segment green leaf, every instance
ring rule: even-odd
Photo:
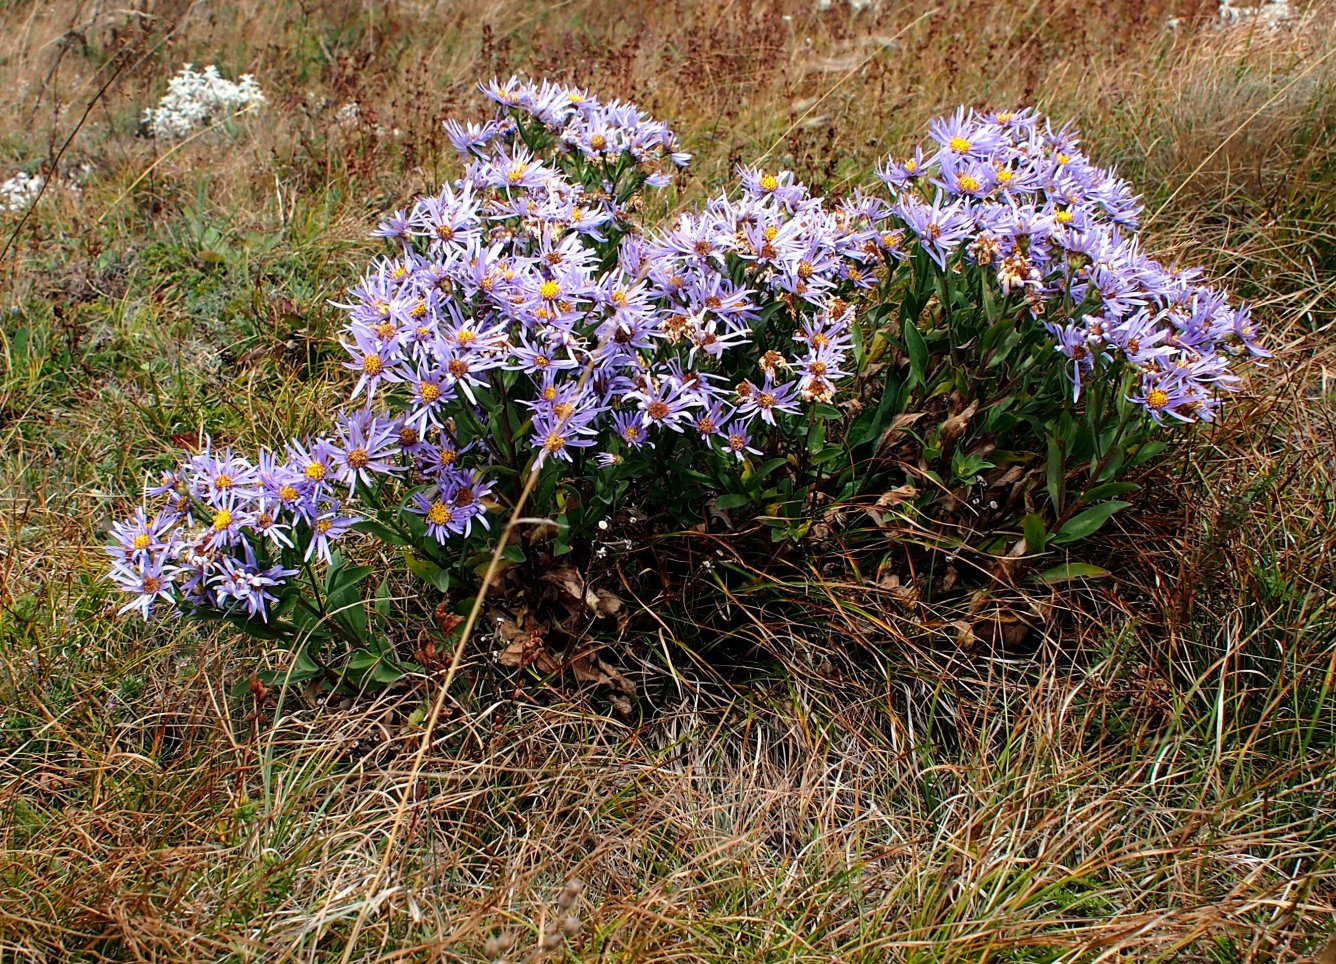
[[[928,359],[928,350],[926,342],[914,323],[907,320],[902,325],[904,340],[911,367],[911,379],[921,384],[925,382]]]
[[[777,457],[769,460],[756,470],[752,476],[750,481],[754,484],[758,484],[777,469],[786,464],[788,460],[784,457]]]
[[[429,560],[423,559],[410,552],[405,552],[404,556],[407,567],[416,575],[442,592],[448,592],[451,581],[450,573]]]
[[[351,526],[354,531],[363,532],[373,535],[385,543],[401,547],[410,547],[411,543],[403,536],[378,521],[371,519],[364,519]]]
[[[1114,513],[1128,505],[1128,503],[1120,501],[1110,501],[1095,505],[1079,513],[1064,524],[1052,541],[1059,544],[1069,544],[1088,537],[1100,528]]]
[[[1075,562],[1069,562],[1049,569],[1031,576],[1027,581],[1052,585],[1082,579],[1096,579],[1111,576],[1108,571],[1100,567],[1085,563]]]
[[[825,426],[824,422],[817,422],[810,430],[808,438],[808,449],[809,453],[814,453],[822,449],[825,444]]]
[[[1140,467],[1168,448],[1168,443],[1156,440],[1145,443],[1137,449],[1130,464],[1134,467]]]
[[[1088,490],[1082,497],[1081,501],[1091,503],[1113,497],[1134,493],[1141,488],[1138,484],[1130,482],[1110,482],[1097,485]]]
[[[727,493],[716,498],[714,504],[716,509],[723,511],[744,507],[751,503],[751,499],[747,494],[739,493]]]
[[[1048,493],[1055,512],[1060,512],[1063,492],[1063,482],[1065,475],[1063,453],[1060,440],[1055,434],[1049,433],[1048,438],[1048,451],[1046,481]]]
[[[1038,554],[1043,552],[1047,541],[1047,529],[1043,520],[1038,514],[1030,513],[1022,521],[1022,529],[1026,544],[1026,554]]]

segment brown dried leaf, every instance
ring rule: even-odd
[[[978,410],[979,404],[977,398],[961,412],[945,420],[940,427],[943,440],[950,441],[962,435],[970,420]]]
[[[614,666],[598,657],[598,649],[590,649],[576,655],[569,663],[571,669],[577,680],[582,683],[592,683],[608,686],[616,692],[628,696],[633,696],[635,692],[634,686]]]
[[[544,674],[556,673],[561,667],[561,663],[547,651],[543,638],[537,633],[522,635],[495,655],[500,664],[510,668],[525,667],[532,667]]]
[[[883,433],[878,443],[878,451],[882,452],[891,447],[907,429],[924,417],[925,413],[919,412],[915,413],[902,413],[896,416],[892,423]]]
[[[879,497],[875,506],[880,509],[892,507],[906,501],[912,500],[918,497],[920,490],[912,484],[904,484],[888,491]]]

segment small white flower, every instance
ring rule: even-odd
[[[20,172],[0,183],[0,207],[12,212],[24,210],[34,201],[45,183],[45,178],[40,175],[30,175],[24,172]]]
[[[267,102],[252,74],[243,75],[236,83],[227,80],[220,75],[216,66],[210,65],[201,72],[194,71],[191,64],[185,64],[182,69],[169,83],[168,90],[156,108],[146,108],[143,119],[153,136],[165,139],[181,138],[226,116],[258,108]]]

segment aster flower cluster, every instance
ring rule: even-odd
[[[741,167],[739,185],[653,230],[640,226],[645,210],[690,160],[669,128],[627,102],[603,102],[578,88],[511,80],[480,85],[497,110],[485,123],[446,123],[447,132],[465,167],[462,177],[387,218],[372,234],[389,243],[339,304],[351,394],[333,436],[297,442],[255,460],[207,448],[148,491],[164,504],[113,529],[113,580],[133,597],[125,608],[148,617],[159,600],[267,619],[288,578],[310,562],[330,559],[330,545],[368,515],[366,528],[390,526],[405,545],[457,546],[488,527],[502,481],[538,471],[563,478],[657,479],[694,464],[719,477],[752,469],[754,458],[810,451],[813,420],[843,417],[835,404],[867,367],[873,336],[901,337],[883,324],[889,304],[938,302],[952,350],[980,334],[954,329],[961,314],[988,328],[990,313],[1035,333],[1038,356],[1018,368],[1048,370],[1071,405],[1094,383],[1127,412],[1139,405],[1152,419],[1209,420],[1236,379],[1233,361],[1265,357],[1247,312],[1189,270],[1165,267],[1142,253],[1136,234],[1141,205],[1124,180],[1088,161],[1075,134],[1028,111],[981,114],[962,110],[932,123],[929,144],[879,167],[880,186],[832,201],[814,195],[789,172]]]
[[[139,509],[131,519],[114,524],[107,550],[113,560],[110,579],[133,598],[121,610],[150,617],[159,601],[189,611],[208,609],[267,620],[278,589],[307,562],[330,561],[333,546],[362,518],[350,510],[350,496],[375,475],[399,472],[388,460],[398,457],[396,426],[362,409],[342,414],[332,437],[294,440],[282,451],[264,451],[253,461],[227,447],[220,452],[211,444],[145,489],[154,511]]]
[[[618,467],[672,436],[684,436],[735,461],[762,453],[753,439],[814,401],[829,401],[848,371],[853,307],[836,293],[871,288],[884,253],[874,222],[888,205],[859,195],[831,209],[789,175],[742,169],[740,198],[717,197],[699,212],[683,214],[671,228],[647,236],[632,230],[632,209],[641,187],[661,187],[686,160],[669,129],[628,104],[603,104],[583,92],[558,86],[522,84],[513,80],[482,88],[502,109],[484,125],[450,125],[450,136],[468,167],[462,179],[390,218],[375,233],[398,243],[396,255],[376,259],[342,307],[349,315],[343,343],[356,379],[351,397],[376,398],[418,436],[414,473],[435,488],[415,496],[410,512],[440,511],[463,477],[511,455],[507,405],[524,425],[528,456],[514,461],[538,468],[551,461]],[[431,530],[441,540],[457,530],[444,521]],[[552,150],[540,157],[530,147],[545,144]],[[478,469],[463,469],[465,453]]]
[[[1239,378],[1232,370],[1236,358],[1265,358],[1247,306],[1232,306],[1225,292],[1202,282],[1200,270],[1168,267],[1143,253],[1136,235],[1142,205],[1125,180],[1089,161],[1073,128],[1059,128],[1030,110],[983,114],[961,110],[930,125],[931,144],[900,160],[889,160],[877,170],[892,196],[892,221],[945,272],[965,263],[993,271],[1002,293],[1023,292],[1025,309],[1047,329],[1069,364],[1074,399],[1098,369],[1100,379],[1115,380],[1125,371],[1137,372],[1132,399],[1155,419],[1212,420],[1223,391],[1234,388]]]
[[[216,66],[210,65],[197,72],[188,62],[169,83],[168,90],[156,108],[145,108],[142,120],[151,135],[163,139],[180,139],[211,123],[228,116],[262,107],[267,101],[253,75],[242,75],[236,83],[221,76]]]

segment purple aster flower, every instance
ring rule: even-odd
[[[401,380],[396,368],[398,360],[397,353],[380,344],[373,333],[355,327],[352,331],[354,340],[352,344],[340,342],[351,357],[350,361],[344,363],[343,367],[359,373],[359,378],[350,397],[355,398],[365,390],[369,401],[381,381],[395,382]]]
[[[331,445],[334,453],[335,479],[347,484],[350,496],[359,482],[365,486],[371,486],[374,474],[389,475],[397,474],[402,470],[389,461],[397,452],[397,433],[392,420],[379,418],[367,408],[358,412],[341,414],[337,424],[338,440]]]
[[[939,192],[930,205],[909,197],[896,206],[895,212],[918,237],[931,258],[944,270],[948,259],[970,234],[971,224],[961,201],[957,199],[949,201]]]
[[[465,530],[465,514],[457,510],[450,495],[438,486],[433,488],[427,493],[414,493],[407,510],[424,518],[427,534],[440,544],[444,544],[452,535],[463,535]]]
[[[230,608],[234,604],[245,610],[250,618],[258,617],[267,623],[269,604],[279,600],[268,590],[283,585],[287,577],[296,574],[298,570],[281,568],[278,564],[262,571],[252,562],[246,562],[230,557],[221,559],[216,571],[209,579],[218,602],[224,607]]]
[[[407,213],[401,210],[395,210],[393,214],[379,225],[376,229],[371,232],[371,236],[406,243],[411,235],[411,224]]]
[[[302,495],[315,499],[321,497],[335,470],[336,451],[329,441],[322,439],[314,439],[303,443],[293,440],[288,446],[290,465],[299,478],[296,484]],[[286,503],[296,502],[288,494],[280,493]]]
[[[792,381],[777,385],[773,382],[771,376],[767,374],[763,385],[758,387],[747,381],[738,387],[738,413],[741,419],[747,421],[759,414],[761,420],[770,425],[775,425],[775,413],[795,414],[799,413],[798,396],[798,382]]]
[[[232,492],[215,502],[213,516],[207,520],[208,528],[205,536],[204,547],[211,550],[238,545],[249,545],[246,541],[245,530],[253,523],[253,515],[243,504],[239,504],[239,497]]]
[[[164,558],[146,559],[134,564],[123,561],[115,561],[107,576],[119,589],[135,597],[118,611],[122,615],[132,611],[138,611],[146,622],[150,619],[157,602],[162,601],[170,604],[173,600],[172,591],[177,568],[168,564]]]
[[[1005,143],[1000,128],[984,121],[971,111],[968,116],[962,106],[952,116],[934,119],[929,125],[929,135],[940,147],[937,159],[953,156],[982,158],[990,155]]]
[[[544,464],[549,456],[572,462],[571,449],[591,446],[595,444],[596,429],[591,423],[597,413],[596,409],[587,407],[570,413],[563,418],[554,412],[539,410],[533,418],[530,444],[537,454],[534,469]]]
[[[921,147],[916,147],[911,157],[901,162],[888,157],[876,170],[878,176],[894,194],[905,189],[926,174],[926,169],[931,163],[930,159],[926,161]]]
[[[205,450],[190,459],[189,464],[191,475],[189,488],[192,495],[214,506],[233,494],[247,498],[259,494],[259,480],[254,466],[242,457],[234,455],[230,447],[220,456],[214,456],[210,450],[211,443],[206,440]]]
[[[724,451],[732,455],[739,461],[744,461],[748,455],[762,456],[763,452],[752,445],[751,437],[747,424],[743,421],[735,421],[722,429],[719,434],[722,440]]]
[[[700,404],[700,398],[696,392],[687,388],[678,378],[660,377],[644,387],[627,393],[625,397],[636,402],[641,415],[641,424],[647,429],[657,426],[665,427],[675,432],[681,432],[690,419],[690,409]]]
[[[106,547],[106,551],[115,558],[125,562],[140,565],[152,559],[169,555],[175,543],[170,534],[179,519],[179,515],[173,511],[157,512],[150,520],[143,507],[135,509],[134,517],[130,520],[113,523],[110,533],[114,542]]]
[[[638,449],[645,445],[648,439],[648,435],[639,412],[627,411],[621,411],[613,413],[613,429],[616,435],[624,442],[633,449]]]
[[[331,562],[331,545],[348,532],[361,519],[357,517],[340,515],[341,502],[335,501],[319,507],[315,516],[312,520],[312,537],[303,559],[309,561],[313,555],[327,564]]]

